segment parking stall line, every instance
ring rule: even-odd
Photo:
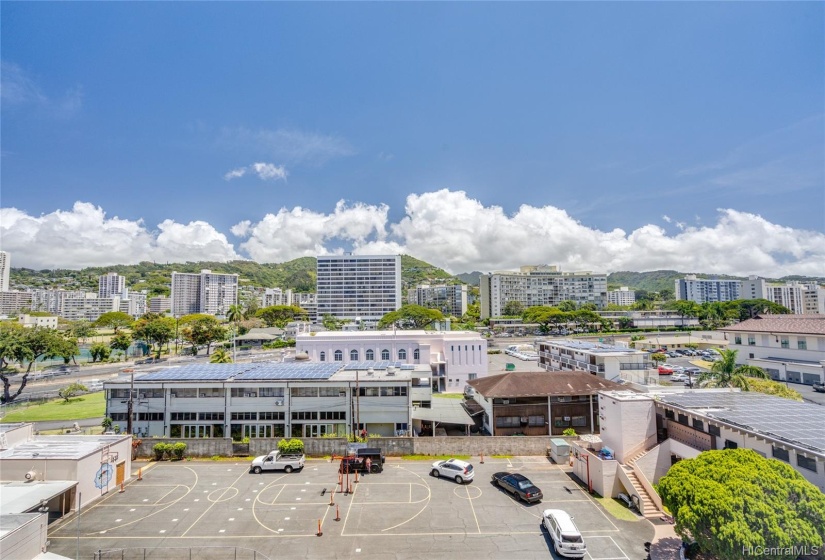
[[[193,523],[193,524],[181,535],[185,537],[188,532],[211,510],[213,506],[220,502],[218,501],[213,501],[207,508]],[[248,473],[242,472],[238,478],[228,487],[223,491],[226,491],[230,488],[234,488],[235,484],[236,484]],[[236,492],[239,489],[235,488]]]

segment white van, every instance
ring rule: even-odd
[[[562,510],[552,509],[548,509],[543,511],[543,524],[553,541],[556,552],[563,556],[581,558],[585,556],[586,552],[586,547],[581,534],[573,522],[573,518],[566,512]]]

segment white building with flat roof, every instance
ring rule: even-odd
[[[607,300],[609,304],[624,306],[630,306],[635,304],[635,291],[624,286],[616,290],[609,290],[607,293]]]
[[[98,283],[98,297],[103,298],[116,296],[120,296],[125,291],[125,277],[121,276],[115,272],[109,272],[104,275],[99,276]]]
[[[479,280],[481,300],[480,313],[481,319],[502,316],[506,304],[511,301],[517,301],[526,308],[534,306],[558,306],[561,302],[569,300],[579,305],[594,304],[598,310],[607,306],[607,275],[589,272],[562,272],[557,266],[543,266],[522,266],[519,271],[501,271],[481,275]]]
[[[17,313],[23,309],[32,307],[32,292],[14,291],[5,291],[0,293],[0,315],[9,315]]]
[[[686,300],[693,301],[699,304],[730,301],[741,299],[742,287],[743,283],[741,280],[721,279],[700,279],[695,275],[688,275],[684,278],[675,280],[675,296],[677,300]]]
[[[10,256],[8,252],[0,251],[0,292],[10,291]]]
[[[468,331],[445,331],[398,330],[394,331],[328,331],[309,334],[299,334],[296,338],[296,352],[306,352],[312,361],[340,363],[367,361],[395,361],[408,365],[424,364],[430,367],[434,392],[461,393],[468,380],[485,377],[488,371],[487,342],[479,333]]]
[[[321,321],[325,315],[330,315],[339,320],[359,321],[367,327],[373,327],[385,314],[398,310],[401,306],[401,257],[397,255],[343,255],[317,256],[317,320]]]
[[[585,371],[611,381],[626,380],[646,385],[653,365],[648,359],[648,353],[633,348],[569,339],[553,339],[538,342],[539,367],[549,371]]]
[[[183,273],[173,272],[171,284],[171,315],[178,317],[195,313],[203,313],[223,317],[229,312],[229,308],[238,303],[238,274],[231,274],[213,273],[209,270],[204,269],[199,273]]]
[[[454,317],[461,318],[467,311],[468,300],[467,299],[467,285],[463,284],[445,285],[437,285],[421,284],[409,290],[408,297],[408,301],[412,304],[441,311],[445,317]]]

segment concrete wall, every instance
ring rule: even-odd
[[[4,445],[0,445],[0,448],[5,449],[11,448],[19,444],[27,441],[31,439],[33,435],[33,423],[25,423],[4,432],[6,442]]]
[[[551,440],[550,436],[502,437],[465,436],[440,436],[413,438],[376,438],[369,441],[368,446],[379,447],[388,456],[398,456],[415,454],[428,455],[468,455],[473,456],[508,455],[545,456]],[[159,442],[170,443],[181,441],[187,444],[185,455],[195,457],[232,456],[232,441],[228,438],[182,439],[160,438],[143,439],[137,454],[142,457],[153,457],[152,447]],[[346,438],[303,438],[306,454],[310,456],[340,455],[346,452]],[[256,456],[266,454],[275,449],[282,438],[251,438],[249,445],[249,455]]]
[[[16,521],[19,525],[0,539],[0,548],[3,554],[3,558],[14,559],[28,559],[37,557],[45,548],[48,520],[48,516],[44,514],[12,514],[3,516],[8,524]]]

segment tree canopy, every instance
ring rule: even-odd
[[[264,321],[267,327],[273,327],[284,328],[290,322],[296,319],[296,317],[303,317],[307,315],[306,311],[300,307],[296,306],[287,306],[278,305],[257,309],[256,316]]]
[[[738,351],[731,349],[716,350],[720,355],[720,359],[714,362],[710,370],[702,373],[698,376],[698,382],[701,386],[712,387],[735,387],[745,391],[750,390],[749,378],[757,378],[768,379],[769,377],[765,371],[759,367],[747,365],[737,365],[736,358]]]
[[[676,532],[686,541],[696,540],[702,551],[722,560],[737,560],[743,557],[743,547],[769,547],[781,550],[775,557],[789,560],[797,558],[798,554],[782,553],[781,549],[796,547],[821,547],[825,537],[825,495],[789,465],[776,459],[767,459],[749,449],[730,449],[704,452],[696,458],[683,460],[675,464],[659,482],[657,489],[665,505],[674,515]]]
[[[45,357],[58,356],[63,357],[66,362],[72,359],[78,350],[77,341],[70,335],[56,330],[41,327],[25,328],[15,323],[2,322],[0,326],[0,380],[3,384],[3,394],[0,398],[0,402],[6,403],[12,401],[22,393],[28,381],[28,377],[36,360]],[[19,378],[20,384],[14,393],[11,388],[12,377],[19,375],[16,370],[10,370],[9,366],[14,362],[27,365],[25,370]]]
[[[175,319],[154,313],[147,313],[136,321],[133,326],[132,336],[134,340],[143,340],[152,347],[157,346],[156,356],[160,357],[162,346],[167,343],[174,337],[175,329]]]
[[[382,317],[378,324],[378,329],[386,329],[394,325],[401,329],[422,329],[429,325],[435,321],[443,320],[444,317],[440,310],[426,308],[415,304],[406,304],[396,311],[388,313]]]
[[[227,331],[214,316],[208,315],[201,315],[189,321],[181,332],[182,337],[192,345],[192,350],[193,354],[197,354],[197,346],[207,345],[207,355],[209,355],[212,343],[217,341],[224,340],[227,335]]]
[[[112,328],[116,334],[120,328],[130,328],[134,320],[129,314],[117,311],[113,311],[102,314],[92,325],[98,328]]]

